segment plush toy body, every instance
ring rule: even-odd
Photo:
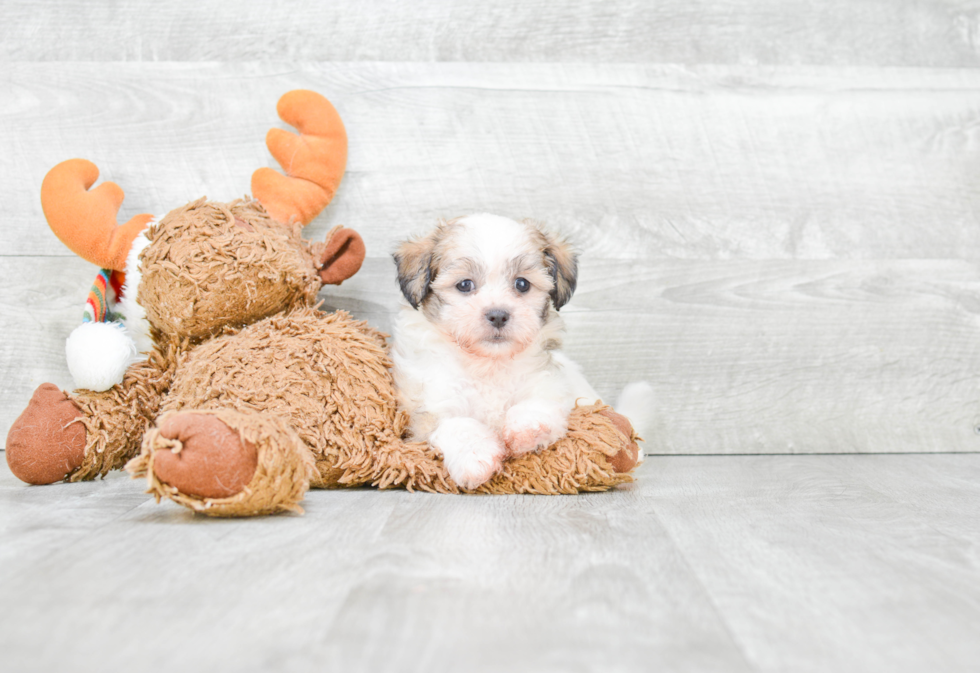
[[[369,485],[459,493],[430,446],[403,439],[409,421],[397,407],[384,335],[343,312],[327,314],[315,309],[316,295],[323,284],[338,284],[358,271],[364,256],[364,244],[354,231],[337,228],[322,242],[304,241],[299,232],[332,199],[346,163],[346,134],[332,105],[314,92],[294,91],[280,99],[279,115],[299,130],[300,136],[273,129],[266,141],[287,175],[262,168],[252,176],[253,199],[221,204],[197,199],[156,221],[141,215],[118,227],[114,221],[123,193],[111,182],[90,190],[99,172],[89,161],[71,160],[53,168],[42,186],[42,203],[51,228],[69,247],[92,262],[127,273],[121,306],[126,325],[83,326],[68,341],[69,360],[80,389],[69,396],[50,384],[41,385],[8,434],[6,453],[11,470],[22,480],[36,484],[91,479],[127,465],[130,472],[147,479],[151,492],[210,515],[251,515],[298,509],[306,489]],[[568,493],[607,489],[629,479],[638,451],[628,421],[598,404],[574,410],[568,435],[550,448],[513,460],[477,493]]]

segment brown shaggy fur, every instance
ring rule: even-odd
[[[308,243],[300,237],[300,225],[285,226],[270,218],[258,202],[240,200],[227,204],[210,202],[200,199],[169,213],[147,232],[151,242],[141,255],[142,278],[137,297],[153,326],[172,338],[205,339],[230,326],[236,328],[292,307],[313,304],[321,283]]]

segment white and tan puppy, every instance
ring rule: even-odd
[[[394,375],[400,403],[410,414],[413,439],[426,440],[443,455],[448,472],[463,487],[474,488],[491,478],[505,458],[544,448],[565,434],[570,411],[578,400],[588,404],[599,399],[575,363],[561,352],[563,323],[557,311],[570,299],[576,287],[577,265],[575,254],[565,242],[537,226],[487,214],[477,214],[442,223],[429,236],[404,242],[394,255],[400,286],[409,306],[404,307],[396,320],[393,351]],[[651,388],[645,384],[634,384],[632,407],[642,410]]]

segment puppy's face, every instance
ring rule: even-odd
[[[402,292],[413,308],[422,310],[427,319],[469,354],[484,357],[513,357],[528,347],[552,314],[550,308],[558,309],[570,299],[575,289],[577,269],[576,258],[567,243],[533,225],[487,214],[478,214],[443,223],[425,238],[404,242],[394,255]]]

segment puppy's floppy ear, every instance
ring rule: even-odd
[[[421,303],[429,293],[431,283],[435,275],[435,267],[434,250],[438,239],[435,232],[423,238],[409,240],[402,243],[393,255],[396,264],[398,281],[403,294],[413,308],[417,310]]]
[[[554,286],[550,294],[557,311],[570,300],[576,288],[577,282],[577,255],[567,241],[550,233],[542,232],[545,239],[545,244],[543,251],[545,262],[554,282]]]

